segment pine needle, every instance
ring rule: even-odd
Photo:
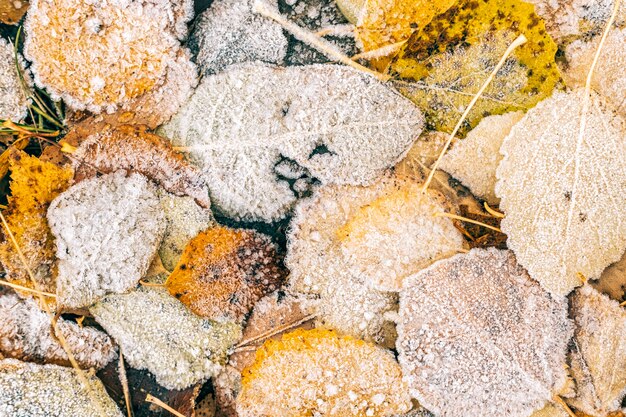
[[[39,290],[17,284],[16,284],[3,280],[0,279],[0,285],[6,286],[20,291],[29,292],[40,296],[44,296],[50,298],[56,298],[56,294],[51,293],[43,291],[39,291]]]
[[[487,212],[494,217],[499,218],[504,218],[505,216],[504,214],[490,207],[488,203],[486,202],[484,202],[484,207]]]
[[[372,59],[382,58],[393,54],[399,50],[408,40],[404,40],[396,43],[391,44],[372,50],[360,53],[353,56],[350,58],[354,61],[361,59],[371,60]]]
[[[310,320],[314,319],[317,315],[312,314],[306,316],[303,318],[294,322],[290,323],[271,329],[267,331],[263,332],[256,336],[248,339],[243,340],[234,347],[237,349],[243,348],[242,347],[259,341],[264,340],[275,335],[298,326]]]
[[[553,399],[554,402],[560,405],[567,414],[571,417],[577,417],[576,415],[569,407],[561,397],[557,395]]]
[[[452,141],[462,126],[467,116],[483,93],[509,57],[516,48],[527,42],[527,39],[522,33],[511,43],[487,79],[468,105],[454,129],[451,133],[440,154],[433,166],[427,179],[422,188],[422,192],[426,192],[443,157],[449,148]]]
[[[468,218],[450,213],[440,212],[436,213],[435,212],[435,217],[446,217],[474,224],[493,230],[497,232],[502,233],[501,229],[498,228],[479,221]]]
[[[182,414],[165,403],[159,399],[155,397],[150,394],[147,394],[145,400],[147,402],[149,402],[158,406],[169,412],[175,416],[178,417],[187,417]]]

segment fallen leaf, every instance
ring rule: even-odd
[[[612,299],[621,303],[626,301],[626,252],[620,260],[611,265],[604,270],[597,281],[590,281],[590,285],[600,292],[607,295]]]
[[[75,180],[78,182],[86,178],[94,177],[98,172],[108,174],[122,169],[132,172],[137,172],[151,179],[167,191],[179,196],[186,195],[194,198],[199,205],[207,209],[211,206],[206,184],[199,170],[187,162],[182,155],[173,150],[169,142],[157,135],[147,132],[145,127],[139,126],[122,125],[112,130],[92,135],[82,142],[73,155],[75,163]]]
[[[533,413],[530,417],[569,417],[569,414],[564,410],[562,406],[558,405],[548,404],[547,406],[540,410]]]
[[[391,64],[391,73],[399,79],[396,83],[397,88],[426,112],[427,122],[434,130],[451,132],[469,103],[482,86],[508,47],[518,35],[523,34],[528,39],[525,44],[516,49],[488,86],[468,115],[460,132],[462,137],[485,116],[532,108],[538,102],[551,95],[553,90],[560,85],[561,78],[555,62],[556,45],[546,32],[543,22],[533,11],[534,7],[520,0],[489,0],[477,2],[473,0],[459,0],[444,13],[437,16],[427,25],[416,30]]]
[[[52,331],[52,324],[49,316],[40,310],[36,302],[31,299],[20,299],[17,295],[9,293],[0,296],[0,351],[5,357],[40,363],[52,363],[65,366],[71,366],[68,356]],[[80,327],[76,323],[60,318],[57,322],[58,327],[65,339],[68,346],[79,365],[82,369],[95,368],[100,369],[116,357],[116,348],[111,339],[104,333],[92,327]]]
[[[621,200],[626,193],[626,155],[623,151],[626,144],[626,123],[609,108],[595,92],[590,95],[585,129],[579,140],[579,133],[585,90],[578,90],[567,93],[557,93],[530,110],[522,120],[515,125],[503,143],[501,150],[504,157],[497,171],[498,182],[495,193],[502,199],[500,207],[506,216],[502,221],[502,231],[508,235],[508,245],[515,253],[519,263],[527,269],[532,277],[554,294],[565,295],[581,283],[580,274],[590,279],[597,279],[606,267],[620,258],[626,247],[626,207]]]
[[[190,160],[202,168],[208,183],[212,201],[224,215],[240,220],[274,220],[284,217],[299,196],[307,191],[311,175],[324,183],[368,184],[401,157],[421,131],[422,117],[418,109],[405,99],[372,78],[349,68],[335,65],[318,65],[299,67],[277,68],[259,64],[248,64],[230,68],[221,74],[205,77],[191,100],[163,129],[164,135],[189,154]],[[301,169],[295,172],[277,173],[275,168],[287,159]]]
[[[36,417],[64,416],[105,417],[125,417],[107,394],[100,380],[93,376],[88,376],[89,391],[82,383],[74,369],[49,364],[43,365],[22,362],[12,359],[5,359],[0,361],[0,404],[5,415]],[[99,404],[94,404],[94,399]]]
[[[4,241],[0,243],[0,260],[5,270],[7,279],[17,284],[31,288],[38,287],[40,291],[55,292],[57,269],[55,257],[55,244],[46,217],[46,211],[53,200],[69,186],[73,174],[72,170],[59,168],[20,151],[12,154],[9,161],[11,172],[9,207],[5,214],[7,223],[26,260],[36,282],[33,283],[13,243],[3,227]]]
[[[229,321],[242,322],[257,301],[280,287],[286,276],[286,271],[282,266],[277,253],[277,248],[268,237],[251,230],[214,227],[201,232],[189,242],[172,274],[168,278],[166,285],[170,294],[178,299],[199,316],[218,321]]]
[[[148,269],[162,239],[165,229],[165,219],[158,197],[156,187],[140,174],[132,173],[127,177],[124,171],[117,172],[83,181],[71,187],[55,199],[48,210],[48,219],[52,232],[56,239],[56,253],[58,260],[57,301],[61,306],[69,308],[87,307],[109,292],[122,293],[134,288]]]
[[[24,0],[12,1],[7,0],[0,2],[0,23],[11,25],[17,25],[21,19],[27,11],[29,4],[28,0]]]
[[[567,317],[567,304],[563,298],[553,298],[536,283],[516,262],[512,252],[493,249],[474,249],[466,254],[460,254],[437,263],[406,279],[400,297],[397,347],[404,377],[408,384],[412,395],[426,408],[441,417],[465,415],[524,417],[543,407],[566,383],[565,358],[573,327]]]
[[[157,382],[165,388],[181,390],[204,381],[215,375],[227,359],[227,352],[241,336],[241,327],[234,323],[219,323],[203,319],[195,315],[163,289],[142,287],[127,294],[110,294],[89,309],[96,320],[119,344],[129,365],[137,369],[148,369],[156,378]]]
[[[588,286],[585,286],[575,292],[571,299],[571,310],[575,322],[574,347],[570,356],[572,375],[576,383],[577,391],[576,397],[566,401],[587,414],[600,417],[620,410],[622,400],[626,394],[626,312],[618,303]]]
[[[25,94],[16,66],[16,62],[13,45],[0,37],[0,89],[3,93],[0,96],[0,119],[16,122],[22,121],[28,115],[28,106],[29,102]],[[2,18],[2,9],[5,2],[3,1],[0,5],[0,21]],[[19,54],[19,64],[23,69],[24,63]],[[7,1],[8,7],[12,7],[13,1]]]
[[[284,417],[310,415],[315,412],[321,415],[364,416],[384,417],[408,411],[411,407],[410,400],[400,369],[391,352],[371,344],[346,336],[338,336],[333,331],[317,330],[298,330],[284,335],[280,341],[269,340],[257,351],[255,364],[243,372],[242,390],[237,399],[237,410],[240,417],[248,417],[264,415],[279,415]]]

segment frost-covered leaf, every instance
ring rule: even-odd
[[[61,98],[73,109],[86,109],[99,113],[104,110],[110,112],[151,90],[158,88],[165,82],[170,64],[176,60],[181,48],[178,38],[184,37],[186,22],[191,18],[193,3],[189,0],[176,1],[170,0],[140,0],[129,2],[87,2],[80,0],[32,0],[25,25],[26,32],[25,55],[33,63],[32,68],[37,85],[48,89],[54,99]]]
[[[156,187],[140,174],[132,173],[127,176],[123,170],[83,181],[71,187],[52,202],[48,211],[48,220],[56,241],[59,272],[57,280],[57,302],[65,307],[76,308],[89,306],[109,292],[121,293],[133,288],[146,272],[159,246],[165,230],[165,218],[158,197]]]
[[[287,52],[287,40],[280,25],[271,20],[255,14],[252,10],[252,4],[254,0],[215,0],[208,9],[198,16],[189,40],[189,45],[196,57],[196,61],[203,74],[212,74],[220,72],[230,65],[247,62],[259,61],[281,65]],[[271,6],[277,8],[277,0],[271,0]]]
[[[540,410],[533,413],[530,417],[569,417],[569,414],[565,411],[563,407],[559,405],[549,404],[547,406]]]
[[[626,252],[620,260],[611,265],[605,269],[600,277],[597,281],[590,281],[590,284],[598,291],[607,295],[611,298],[621,303],[622,302],[626,301]]]
[[[626,75],[623,70],[626,66],[626,28],[622,29],[614,29],[608,34],[595,68],[591,84],[592,88],[606,99],[619,113],[622,117],[626,118]],[[583,87],[600,41],[599,35],[591,41],[577,40],[568,45],[565,49],[565,57],[567,61],[567,65],[564,70],[564,79],[570,87]]]
[[[484,83],[510,44],[521,32],[529,41],[516,49],[486,89],[470,112],[461,131],[466,132],[477,124],[484,116],[531,108],[538,102],[551,95],[554,88],[559,85],[561,78],[555,62],[556,45],[546,32],[542,21],[533,11],[534,7],[520,0],[459,0],[449,10],[434,18],[428,25],[417,29],[391,64],[392,75],[398,76],[397,88],[425,111],[429,125],[435,129],[447,132],[452,131],[466,107]]]
[[[170,143],[166,140],[145,130],[142,126],[123,125],[115,129],[92,135],[82,142],[74,154],[75,168],[75,179],[78,181],[95,176],[98,173],[111,173],[122,169],[132,172],[137,172],[149,178],[169,192],[179,196],[186,195],[192,197],[203,207],[208,209],[210,205],[207,186],[200,171],[185,160],[182,155],[173,150]]]
[[[317,65],[301,67],[276,68],[256,63],[237,66],[217,75],[205,77],[189,103],[164,127],[163,132],[177,145],[186,147],[190,159],[201,167],[207,179],[213,203],[226,215],[237,219],[270,221],[283,217],[291,207],[307,182],[307,172],[324,183],[366,184],[397,161],[420,133],[423,119],[419,110],[407,100],[372,78],[349,68],[335,65]],[[277,166],[290,161],[299,169],[287,173],[277,172]]]
[[[611,412],[620,410],[622,400],[626,395],[626,312],[617,302],[598,292],[588,285],[576,291],[571,300],[572,312],[576,326],[573,350],[570,357],[571,372],[576,384],[576,397],[567,401],[578,409],[593,416],[604,416]]]
[[[5,120],[9,119],[15,122],[21,121],[27,114],[28,101],[23,89],[16,66],[14,51],[14,46],[0,37],[0,118]],[[3,1],[0,5],[0,20],[2,17],[2,7]],[[8,1],[9,5],[14,2]]]
[[[33,283],[13,243],[3,227],[4,240],[0,244],[0,260],[6,273],[7,279],[18,284],[29,287],[37,286],[41,290],[51,292],[56,290],[56,273],[55,246],[46,217],[46,212],[50,203],[69,186],[73,174],[71,170],[57,167],[20,151],[11,155],[10,162],[11,176],[9,204],[8,210],[4,213],[7,223],[29,266],[37,283]]]
[[[237,399],[237,410],[240,417],[252,417],[278,415],[285,417],[295,417],[314,414],[327,415],[384,417],[408,411],[411,406],[406,384],[402,380],[401,371],[391,352],[371,344],[346,336],[341,337],[330,331],[317,330],[297,330],[283,336],[280,341],[268,341],[257,351],[255,364],[244,371],[241,392]]]
[[[511,112],[501,115],[495,115],[486,117],[473,129],[467,134],[466,138],[457,141],[454,145],[445,155],[441,161],[440,168],[447,172],[467,186],[475,195],[485,200],[490,204],[497,205],[499,201],[495,194],[496,176],[496,170],[502,157],[499,151],[504,139],[511,129],[523,116],[523,112]]]
[[[52,331],[52,324],[49,315],[41,311],[35,301],[31,299],[20,299],[17,295],[9,293],[0,296],[0,353],[5,357],[41,363],[52,363],[71,367],[67,354]],[[80,327],[75,323],[60,318],[57,322],[58,327],[65,339],[68,346],[81,368],[101,368],[116,357],[116,349],[110,338],[104,333],[94,328],[88,327]]]
[[[204,381],[215,374],[226,361],[228,349],[241,337],[241,327],[233,323],[218,323],[198,317],[163,289],[141,287],[127,294],[111,294],[89,309],[99,324],[113,337],[123,350],[125,359],[132,368],[149,370],[156,378],[158,383],[166,388],[179,390]]]
[[[87,376],[90,386],[89,391],[85,388],[74,369],[53,365],[40,365],[22,362],[12,359],[0,360],[0,414],[4,416],[21,417],[48,417],[52,416],[61,417],[120,417],[124,416],[108,395],[101,381],[93,376]]]
[[[232,229],[225,227],[213,227],[200,233],[189,242],[173,272],[168,278],[166,285],[170,294],[174,296],[198,315],[212,320],[241,322],[259,299],[279,288],[285,278],[286,273],[277,254],[277,248],[268,237],[252,230]]]
[[[399,360],[413,397],[438,416],[445,417],[468,415],[479,417],[495,416],[524,417],[543,407],[566,383],[565,358],[572,327],[567,317],[567,304],[563,298],[554,299],[517,264],[512,252],[493,249],[474,249],[466,254],[461,254],[434,264],[430,267],[406,279],[400,297],[400,304],[397,347],[400,355]]]
[[[15,1],[11,0],[5,0],[0,2],[0,23],[12,25],[18,24],[18,23],[27,11],[29,4],[28,0],[19,0]]]
[[[606,267],[620,258],[626,248],[626,206],[622,203],[626,190],[626,123],[608,107],[596,93],[590,95],[585,131],[579,144],[579,133],[585,90],[578,90],[567,93],[557,93],[530,110],[523,119],[514,126],[502,145],[501,152],[504,157],[497,171],[498,182],[495,193],[501,198],[501,209],[506,215],[502,222],[502,230],[508,235],[508,245],[515,253],[520,264],[547,289],[556,294],[564,295],[582,283],[579,274],[591,279],[597,279]]]

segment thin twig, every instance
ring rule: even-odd
[[[560,405],[567,414],[571,417],[577,417],[576,415],[569,407],[561,397],[557,395],[558,396],[554,396],[553,401]]]
[[[39,290],[28,287],[13,283],[4,280],[0,280],[0,285],[6,286],[21,291],[29,292],[31,293],[50,298],[56,298],[56,294],[51,293],[43,291],[39,291]]]
[[[500,229],[482,222],[461,216],[456,215],[454,214],[443,212],[437,212],[439,213],[435,213],[435,217],[446,217],[474,224],[502,233]]]
[[[120,345],[119,351],[118,374],[120,382],[122,386],[123,392],[126,408],[127,413],[127,417],[133,417],[132,405],[126,372],[122,348]]]
[[[251,338],[243,340],[237,344],[235,348],[240,348],[244,346],[249,345],[258,341],[266,339],[282,332],[298,326],[316,317],[314,314],[306,316],[303,318],[294,322],[290,323],[271,329]]]
[[[174,415],[178,417],[187,417],[182,414],[165,403],[159,399],[155,397],[150,394],[147,394],[145,400],[147,402],[153,403],[154,404],[164,409]]]
[[[522,34],[515,39],[507,49],[496,66],[478,92],[473,98],[465,110],[454,129],[451,133],[439,156],[434,164],[428,177],[422,188],[422,192],[425,192],[430,184],[437,169],[443,157],[447,151],[452,141],[464,122],[466,118],[480,97],[504,64],[513,51],[518,47],[527,42],[527,38]]]
[[[390,55],[394,53],[404,45],[408,41],[406,40],[391,44],[372,50],[360,53],[355,55],[350,58],[354,61],[361,59],[365,59],[367,60],[385,57]]]

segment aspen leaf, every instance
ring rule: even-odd
[[[622,400],[626,395],[626,312],[618,303],[588,286],[585,286],[575,292],[571,300],[572,312],[575,323],[574,346],[571,356],[571,372],[576,384],[576,397],[567,401],[578,409],[593,416],[603,416],[620,409]]]
[[[597,279],[606,267],[620,258],[626,248],[626,205],[622,204],[626,189],[626,135],[626,123],[595,93],[591,93],[585,128],[579,144],[578,140],[585,90],[577,90],[566,93],[559,92],[530,110],[523,119],[514,126],[502,145],[501,152],[504,157],[498,168],[496,194],[502,199],[500,207],[506,216],[502,221],[502,231],[508,235],[508,245],[515,253],[519,263],[529,271],[530,275],[552,293],[565,295],[581,283],[580,274],[590,279]]]
[[[27,261],[40,290],[55,293],[57,268],[55,257],[55,243],[46,218],[46,212],[51,202],[69,186],[73,174],[71,170],[61,168],[20,151],[12,154],[9,162],[11,171],[9,207],[5,215],[7,223]],[[12,282],[32,288],[34,284],[31,279],[11,240],[3,227],[4,241],[0,243],[0,261],[5,269],[7,278]]]
[[[446,417],[465,415],[480,417],[495,416],[524,417],[541,408],[565,385],[567,378],[565,368],[566,350],[573,329],[567,317],[567,304],[562,297],[554,298],[531,279],[527,272],[517,264],[512,252],[493,249],[475,249],[438,262],[405,280],[400,299],[397,347],[401,366],[412,396],[437,416]]]
[[[410,399],[400,369],[391,352],[369,343],[346,336],[339,336],[331,331],[315,329],[311,330],[298,330],[284,335],[280,341],[269,340],[257,351],[255,363],[244,371],[241,392],[237,399],[237,411],[241,417],[275,416],[294,417],[314,414],[327,415],[384,417],[410,410]]]
[[[374,79],[347,67],[335,65],[315,65],[299,67],[278,68],[256,63],[235,66],[219,74],[205,77],[192,98],[161,131],[177,146],[182,146],[191,161],[202,169],[208,183],[212,201],[223,214],[238,220],[274,220],[284,217],[299,196],[306,192],[312,176],[324,183],[368,184],[403,156],[422,129],[422,114],[412,103]],[[296,169],[278,173],[284,162],[292,162]]]
[[[234,321],[241,322],[259,299],[280,287],[286,275],[277,256],[277,249],[268,237],[250,230],[215,227],[201,232],[189,242],[176,267],[168,279],[166,285],[169,292],[199,316],[220,321]]]
[[[546,32],[543,22],[533,11],[534,7],[520,0],[488,0],[484,1],[460,0],[444,13],[437,16],[427,25],[416,30],[391,64],[391,74],[398,78],[396,87],[426,112],[427,122],[433,129],[448,132],[452,131],[466,107],[484,83],[512,41],[520,34],[524,34],[528,40],[524,45],[518,47],[493,79],[469,114],[461,131],[462,135],[477,125],[483,116],[528,109],[543,99],[550,96],[554,88],[560,85],[561,78],[554,59],[558,47]]]

